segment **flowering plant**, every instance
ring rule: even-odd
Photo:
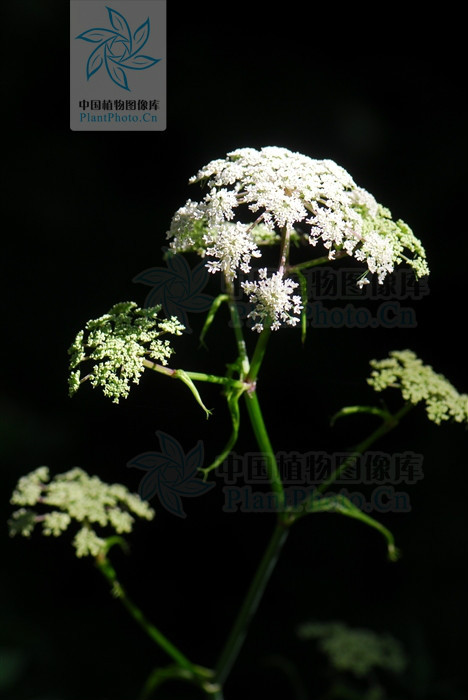
[[[172,483],[179,515],[182,511],[179,495],[204,494],[216,468],[222,465],[238,441],[241,421],[241,398],[265,465],[277,519],[270,541],[213,670],[191,662],[129,599],[108,557],[112,545],[126,546],[122,535],[131,532],[135,516],[151,520],[156,513],[140,496],[148,497],[173,455],[166,435],[163,453],[139,456],[132,465],[148,471],[145,494],[130,494],[122,484],[106,484],[77,468],[50,479],[47,467],[41,467],[20,480],[11,502],[21,507],[10,518],[10,533],[28,536],[39,522],[45,535],[61,535],[76,520],[80,527],[73,541],[78,556],[91,556],[117,596],[149,636],[173,660],[170,666],[156,668],[145,684],[141,697],[148,699],[163,682],[180,678],[199,687],[206,694],[222,700],[225,683],[236,661],[249,624],[291,528],[300,519],[312,513],[331,512],[354,518],[378,531],[385,540],[389,559],[393,561],[399,557],[391,531],[341,493],[329,491],[341,475],[384,434],[394,429],[413,406],[424,401],[429,419],[437,424],[448,419],[468,425],[468,398],[409,350],[392,351],[387,359],[372,360],[368,383],[377,393],[390,388],[400,390],[402,402],[394,412],[382,405],[347,406],[338,411],[333,420],[357,413],[375,415],[381,422],[330,475],[297,502],[289,502],[257,393],[257,382],[272,332],[300,325],[303,340],[307,330],[307,283],[304,272],[318,265],[348,257],[361,267],[355,283],[362,289],[374,274],[379,285],[401,264],[409,266],[417,278],[429,274],[424,247],[404,222],[392,219],[391,213],[355,182],[345,170],[329,160],[317,160],[273,146],[257,150],[244,147],[206,165],[189,182],[203,185],[205,193],[200,201],[189,200],[174,214],[167,234],[169,257],[192,252],[200,257],[209,272],[222,278],[222,292],[212,301],[200,337],[204,341],[222,305],[228,306],[237,354],[224,375],[172,368],[175,340],[183,334],[184,326],[175,315],[164,319],[160,305],[142,309],[133,302],[119,303],[99,319],[89,321],[70,347],[70,395],[86,381],[117,403],[126,396],[146,370],[183,382],[209,418],[212,412],[205,405],[198,386],[206,382],[220,386],[231,418],[231,431],[222,450],[209,465],[202,466],[199,446],[188,455],[184,469]],[[249,305],[246,330],[239,315],[238,295],[244,295]],[[245,331],[256,341],[249,354]],[[271,266],[271,252],[276,248],[276,263]],[[110,528],[114,533],[106,537],[101,528]],[[196,470],[204,480],[193,478]],[[258,270],[252,265],[261,258]]]

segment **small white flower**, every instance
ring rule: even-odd
[[[210,272],[223,271],[228,276],[236,276],[237,269],[247,273],[250,271],[250,261],[252,257],[260,257],[261,253],[253,239],[248,224],[223,222],[216,225],[216,235],[206,236],[207,244],[206,251],[206,255],[215,258],[214,260],[209,260],[207,266]]]
[[[209,194],[205,199],[206,206],[205,214],[210,217],[214,224],[225,221],[229,221],[234,217],[234,213],[233,209],[239,204],[235,193],[225,188],[218,189],[212,188]]]
[[[250,302],[256,306],[247,316],[253,320],[258,319],[252,329],[260,332],[264,329],[265,323],[271,324],[271,330],[278,330],[283,322],[294,327],[301,319],[293,314],[299,314],[302,308],[301,297],[292,294],[298,284],[289,278],[284,279],[279,271],[268,277],[266,268],[261,268],[259,272],[260,281],[242,283],[243,290],[248,295]]]

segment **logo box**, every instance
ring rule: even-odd
[[[162,131],[166,129],[166,0],[70,0],[70,128],[74,131]]]

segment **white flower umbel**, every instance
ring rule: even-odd
[[[352,256],[366,264],[368,272],[377,274],[380,284],[398,263],[406,262],[419,277],[429,274],[423,247],[404,222],[392,220],[390,212],[379,204],[370,193],[358,186],[347,172],[331,160],[317,160],[279,147],[265,147],[260,150],[244,148],[233,151],[225,158],[212,161],[191,178],[190,183],[203,182],[208,192],[199,204],[190,200],[174,215],[168,235],[173,252],[195,251],[203,257],[208,256],[207,267],[212,272],[222,271],[233,280],[240,271],[249,272],[252,258],[261,256],[259,246],[278,243],[279,231],[283,230],[314,246],[321,240],[332,260],[337,253]],[[365,276],[357,283],[361,286],[368,281]],[[258,226],[262,225],[262,236],[257,236]]]
[[[21,477],[11,499],[12,504],[22,506],[12,514],[9,525],[11,535],[19,534],[29,537],[36,525],[41,524],[43,535],[59,537],[74,522],[80,524],[72,543],[78,556],[96,556],[105,549],[107,536],[131,532],[136,516],[150,521],[155,515],[154,510],[136,494],[132,494],[122,484],[107,484],[95,476],[90,476],[80,468],[75,468],[62,474],[56,475],[51,481],[47,467],[40,467],[27,475]],[[38,506],[39,510],[52,509],[42,513],[23,506]],[[97,525],[98,529],[107,528],[111,532],[98,534],[95,529]]]
[[[249,297],[250,302],[256,306],[247,316],[254,320],[258,319],[253,327],[255,331],[261,332],[267,323],[273,330],[278,330],[283,322],[294,327],[300,319],[295,314],[300,314],[302,305],[300,297],[292,294],[298,284],[290,279],[284,279],[279,271],[268,277],[266,268],[261,268],[259,272],[260,281],[242,283],[243,290]]]
[[[370,364],[373,369],[367,382],[378,392],[388,388],[395,388],[400,389],[404,399],[413,404],[424,401],[428,418],[437,424],[451,419],[457,422],[468,424],[468,395],[459,393],[443,375],[437,373],[428,365],[424,365],[421,359],[413,352],[409,350],[391,352],[389,357],[382,360],[372,360]]]
[[[167,339],[161,339],[166,334],[180,336],[185,327],[174,317],[167,319],[159,317],[160,306],[143,309],[139,308],[135,302],[123,302],[113,306],[108,313],[99,318],[88,321],[84,330],[79,332],[69,350],[71,374],[69,380],[69,391],[72,396],[78,389],[83,381],[89,379],[93,387],[101,386],[104,394],[117,403],[128,396],[131,383],[138,384],[145,367],[145,358],[166,365],[174,351]],[[91,362],[92,366],[87,375],[81,378],[81,370],[76,368],[83,362]]]
[[[387,634],[378,634],[371,630],[364,628],[351,628],[341,622],[309,622],[299,626],[298,635],[301,639],[317,639],[320,650],[326,655],[334,668],[339,671],[350,672],[359,678],[367,677],[375,668],[382,668],[395,673],[402,673],[407,663],[403,648],[399,641]],[[365,694],[368,699],[370,694]]]

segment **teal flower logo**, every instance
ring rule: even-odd
[[[212,305],[214,300],[212,296],[202,293],[203,288],[207,285],[209,276],[204,260],[192,270],[182,255],[170,255],[166,261],[167,268],[157,267],[148,268],[134,277],[132,281],[144,284],[152,288],[145,301],[145,309],[160,304],[167,318],[175,316],[185,328],[185,332],[192,333],[188,320],[188,312],[202,313],[207,311]]]
[[[214,487],[214,483],[207,483],[196,476],[203,463],[204,455],[203,445],[201,441],[186,454],[178,441],[161,431],[155,431],[161,445],[161,452],[146,452],[136,456],[127,463],[127,467],[137,468],[146,472],[140,483],[138,491],[139,495],[142,500],[148,501],[157,495],[162,506],[167,510],[178,517],[185,518],[186,514],[183,508],[182,497],[194,497],[204,494]]]
[[[144,70],[151,67],[161,60],[139,53],[147,42],[150,34],[150,23],[149,18],[132,33],[128,23],[123,15],[107,6],[111,29],[98,27],[89,29],[75,37],[93,44],[98,44],[88,58],[86,69],[87,81],[104,66],[110,79],[121,88],[130,91],[126,70]]]

